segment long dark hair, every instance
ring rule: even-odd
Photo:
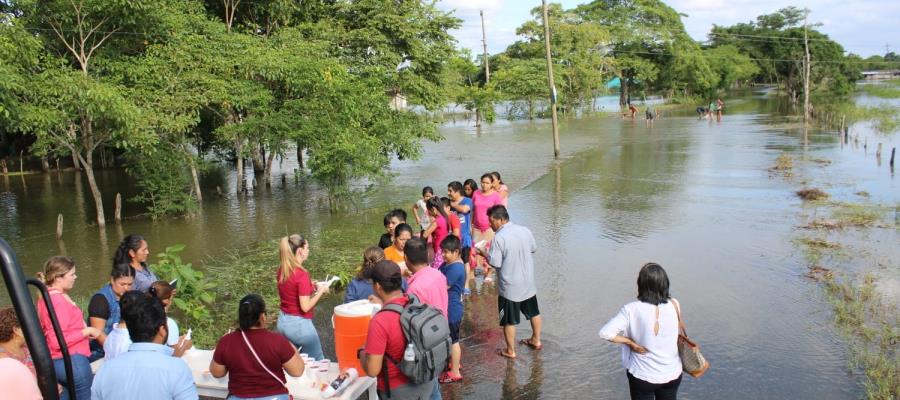
[[[141,242],[145,242],[145,240],[142,236],[135,234],[129,234],[121,242],[116,250],[113,260],[113,265],[124,264],[131,264],[132,260],[132,257],[129,253],[129,251],[137,251],[141,246]]]
[[[654,305],[665,304],[670,297],[669,292],[669,279],[664,269],[657,263],[650,262],[645,264],[641,269],[637,280],[638,290],[638,300]]]
[[[426,206],[429,210],[433,208],[437,210],[440,215],[444,217],[449,229],[449,218],[444,209],[444,205],[440,198],[436,197],[433,197],[426,202]]]
[[[136,273],[135,269],[129,264],[121,263],[117,264],[114,264],[111,270],[110,277],[114,280],[125,277],[134,277]]]
[[[464,188],[467,187],[471,189],[472,193],[478,191],[478,183],[473,179],[466,179],[463,185]],[[463,194],[465,194],[465,190],[463,190]],[[469,197],[471,196],[466,196]]]
[[[248,330],[258,325],[260,316],[266,312],[266,308],[265,303],[262,297],[256,294],[249,294],[241,299],[238,311],[238,321],[241,330]]]

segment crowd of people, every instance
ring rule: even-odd
[[[412,207],[416,229],[409,224],[404,209],[394,209],[384,216],[385,232],[374,246],[364,249],[362,265],[346,288],[344,303],[364,299],[382,305],[369,324],[365,345],[358,354],[364,373],[376,379],[380,398],[411,399],[441,399],[440,385],[462,381],[460,327],[476,269],[483,271],[485,283],[496,282],[498,315],[505,342],[496,354],[514,360],[520,344],[536,352],[543,349],[533,254],[538,249],[532,231],[509,220],[508,189],[496,171],[482,175],[479,185],[472,179],[447,183],[447,197],[436,197],[432,187],[423,187],[422,196]],[[50,257],[39,276],[46,286],[72,362],[74,391],[78,399],[174,398],[197,399],[197,391],[187,364],[177,359],[192,346],[190,338],[179,334],[178,323],[168,316],[168,308],[177,292],[177,283],[158,280],[147,264],[148,242],[137,235],[128,235],[117,249],[108,282],[90,298],[87,320],[68,294],[76,284],[76,264],[70,257]],[[318,361],[325,357],[313,319],[317,303],[330,292],[330,282],[315,282],[305,264],[311,250],[305,237],[294,233],[279,241],[279,266],[272,272],[280,300],[276,332],[270,331],[265,301],[254,293],[240,299],[236,329],[219,339],[208,370],[213,377],[228,376],[229,399],[289,399],[286,376],[301,376],[305,367],[299,351]],[[625,305],[598,333],[602,338],[623,345],[623,358],[632,398],[674,399],[681,379],[681,365],[678,359],[678,305],[668,294],[669,279],[660,265],[650,263],[641,268],[638,280],[638,300]],[[401,365],[412,341],[403,326],[401,309],[413,303],[433,307],[449,332],[446,368],[440,368],[421,383],[406,374]],[[0,309],[0,381],[21,400],[41,398],[34,379],[34,369],[13,309]],[[62,399],[70,398],[61,349],[44,302],[38,301],[38,315],[51,355]],[[531,323],[531,336],[516,341],[516,328],[523,316]],[[91,361],[105,360],[96,375],[92,374]]]

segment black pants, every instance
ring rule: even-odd
[[[666,383],[658,384],[650,383],[635,377],[626,370],[631,398],[633,400],[676,400],[677,396],[677,392],[681,382],[682,376],[680,376],[674,380]]]

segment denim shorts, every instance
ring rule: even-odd
[[[282,334],[297,347],[300,347],[300,352],[304,353],[317,360],[325,359],[317,331],[311,319],[306,318],[299,316],[287,314],[280,312],[277,322],[277,329]]]

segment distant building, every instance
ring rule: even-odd
[[[900,70],[878,70],[874,71],[864,71],[861,73],[864,77],[863,79],[868,81],[877,80],[888,80],[900,78]]]

